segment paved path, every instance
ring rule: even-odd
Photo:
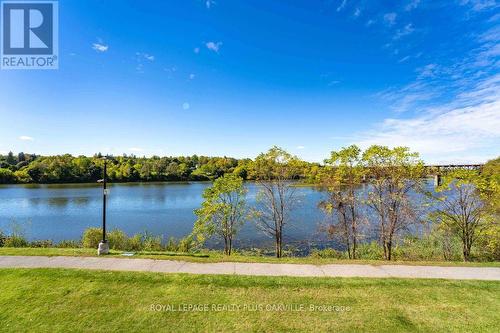
[[[370,277],[385,278],[389,277],[406,278],[431,278],[454,279],[500,280],[500,267],[453,267],[431,266],[385,265],[332,264],[324,265],[294,264],[248,263],[223,262],[219,263],[200,263],[166,260],[115,258],[89,257],[75,257],[57,256],[53,257],[37,256],[0,256],[0,268],[70,268],[127,271],[139,271],[173,273],[213,274],[277,276],[333,277]]]

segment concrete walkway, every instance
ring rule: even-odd
[[[136,271],[174,273],[247,275],[272,276],[332,277],[367,277],[386,278],[390,277],[405,278],[432,278],[451,279],[500,280],[500,267],[453,267],[431,266],[385,265],[376,266],[372,265],[342,264],[315,265],[303,264],[239,263],[228,262],[214,263],[199,263],[179,261],[146,259],[107,258],[99,257],[75,257],[57,256],[53,257],[37,256],[0,256],[0,268],[65,268],[88,269],[123,271]]]

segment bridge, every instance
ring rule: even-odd
[[[480,171],[484,164],[449,164],[447,165],[426,165],[425,168],[429,177],[430,175],[434,176],[434,185],[437,186],[441,185],[442,179],[441,177],[443,173],[461,169],[468,170],[478,170]]]

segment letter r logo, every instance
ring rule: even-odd
[[[2,4],[2,27],[3,55],[48,55],[53,54],[54,38],[54,26],[53,3],[39,2],[33,2],[29,3],[23,2],[6,2]]]

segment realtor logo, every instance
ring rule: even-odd
[[[1,69],[58,69],[58,3],[55,1],[2,1],[0,18],[1,24]]]

